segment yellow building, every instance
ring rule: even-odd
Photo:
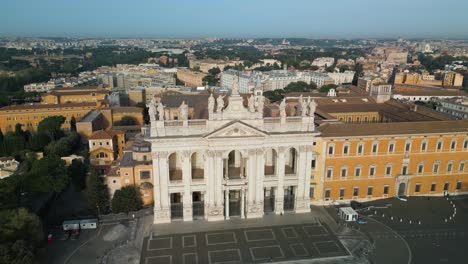
[[[106,130],[100,130],[93,133],[88,139],[89,150],[90,156],[90,162],[92,166],[98,169],[103,173],[109,170],[113,162],[119,158],[123,156],[123,151],[125,144],[125,136],[123,132]]]
[[[41,95],[41,104],[54,104],[75,103],[89,103],[101,101],[105,100],[107,98],[108,92],[104,91],[95,91],[97,90],[89,91],[86,90],[84,91],[64,92],[62,91],[54,91],[47,93]]]
[[[181,81],[187,86],[203,86],[203,78],[207,76],[207,74],[199,72],[191,71],[192,70],[179,69],[177,72],[177,78]]]
[[[463,84],[463,78],[464,78],[462,74],[454,72],[445,72],[442,79],[442,85],[445,86],[450,86],[461,87]]]
[[[323,143],[320,157],[322,162],[320,194],[322,201],[355,200],[369,200],[397,196],[422,196],[441,195],[445,193],[459,194],[468,192],[468,185],[466,181],[468,174],[465,170],[465,163],[468,158],[468,121],[425,121],[417,122],[351,124],[327,124],[319,127]]]
[[[43,104],[37,105],[13,105],[0,108],[0,129],[5,133],[10,131],[14,131],[16,124],[21,124],[24,130],[36,131],[40,122],[47,117],[52,116],[62,116],[66,118],[65,122],[62,126],[65,130],[69,130],[71,118],[74,117],[78,121],[89,112],[101,107],[101,102],[95,103],[71,103],[47,105]]]
[[[119,164],[111,169],[109,173],[107,173],[105,178],[111,197],[112,197],[115,191],[125,186],[133,185],[139,188],[144,205],[149,205],[154,202],[153,185],[153,171],[151,151],[151,144],[145,141],[141,136],[137,136],[134,140],[131,140],[127,143],[123,157],[119,160]]]

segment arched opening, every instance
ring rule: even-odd
[[[108,156],[106,153],[102,152],[101,152],[97,154],[96,157],[97,158],[107,158]]]
[[[169,175],[170,181],[181,180],[182,180],[182,176],[181,163],[180,156],[176,153],[172,153],[169,157]]]
[[[264,157],[265,161],[264,174],[272,176],[276,174],[276,168],[277,154],[275,150],[274,149],[270,149],[265,152]]]
[[[203,179],[204,177],[204,167],[203,158],[201,154],[197,153],[193,153],[191,157],[191,169],[192,179]]]
[[[242,154],[237,150],[233,150],[228,154],[228,158],[225,162],[225,170],[224,168],[225,176],[229,179],[238,179],[242,178],[245,174],[245,169],[244,162],[242,156]]]
[[[285,174],[296,174],[297,170],[297,152],[295,148],[291,148],[286,152],[285,159]]]

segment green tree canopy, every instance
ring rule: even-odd
[[[112,201],[112,212],[117,213],[123,212],[127,213],[131,211],[136,211],[142,208],[142,202],[139,191],[136,186],[126,186],[115,192]]]
[[[44,119],[39,123],[37,131],[38,133],[42,133],[46,135],[50,138],[51,141],[56,140],[63,136],[64,134],[61,128],[62,125],[65,121],[65,117],[61,116],[51,116]]]
[[[326,84],[328,85],[324,85],[320,88],[320,92],[325,93],[329,93],[327,92],[331,89],[334,89],[339,86],[335,85],[336,84]]]
[[[53,192],[58,193],[62,191],[67,185],[69,181],[69,177],[65,163],[59,156],[55,155],[47,155],[43,158],[38,160],[33,161],[30,171],[26,174],[26,179],[29,190],[36,192]]]
[[[309,92],[313,89],[317,89],[317,85],[313,82],[309,83],[311,84],[306,84],[308,83],[301,81],[297,81],[299,82],[293,82],[289,84],[283,89],[285,93],[298,92]]]
[[[71,164],[68,168],[68,171],[74,186],[77,191],[80,191],[84,189],[86,185],[85,181],[87,172],[87,167],[82,161],[78,159],[74,159]]]
[[[103,181],[97,172],[98,171],[92,170],[90,174],[86,180],[86,185],[85,194],[87,198],[89,207],[97,214],[99,213],[103,213],[108,204],[109,200],[108,191],[107,186],[103,182]]]
[[[37,263],[39,262],[37,256],[39,246],[40,247],[43,240],[43,233],[41,221],[38,217],[24,208],[17,209],[0,211],[0,263],[24,264]]]

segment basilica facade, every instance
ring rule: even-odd
[[[180,105],[177,117],[167,118],[167,112],[162,102],[154,100],[148,105],[151,125],[145,136],[152,145],[154,198],[154,223],[166,223],[178,218],[188,222],[194,219],[205,219],[209,221],[225,220],[231,217],[250,218],[262,217],[266,213],[282,214],[287,211],[298,212],[310,212],[310,192],[311,164],[317,154],[313,152],[311,147],[314,143],[318,134],[314,126],[315,100],[301,98],[294,116],[286,113],[286,101],[279,103],[279,115],[275,117],[264,117],[264,98],[261,93],[255,93],[246,98],[241,97],[235,85],[229,98],[220,95],[215,98],[211,95],[207,100],[207,119],[189,119],[187,106],[185,102]]]

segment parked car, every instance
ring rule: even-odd
[[[361,217],[357,219],[356,222],[357,224],[364,225],[368,223],[366,219]]]

